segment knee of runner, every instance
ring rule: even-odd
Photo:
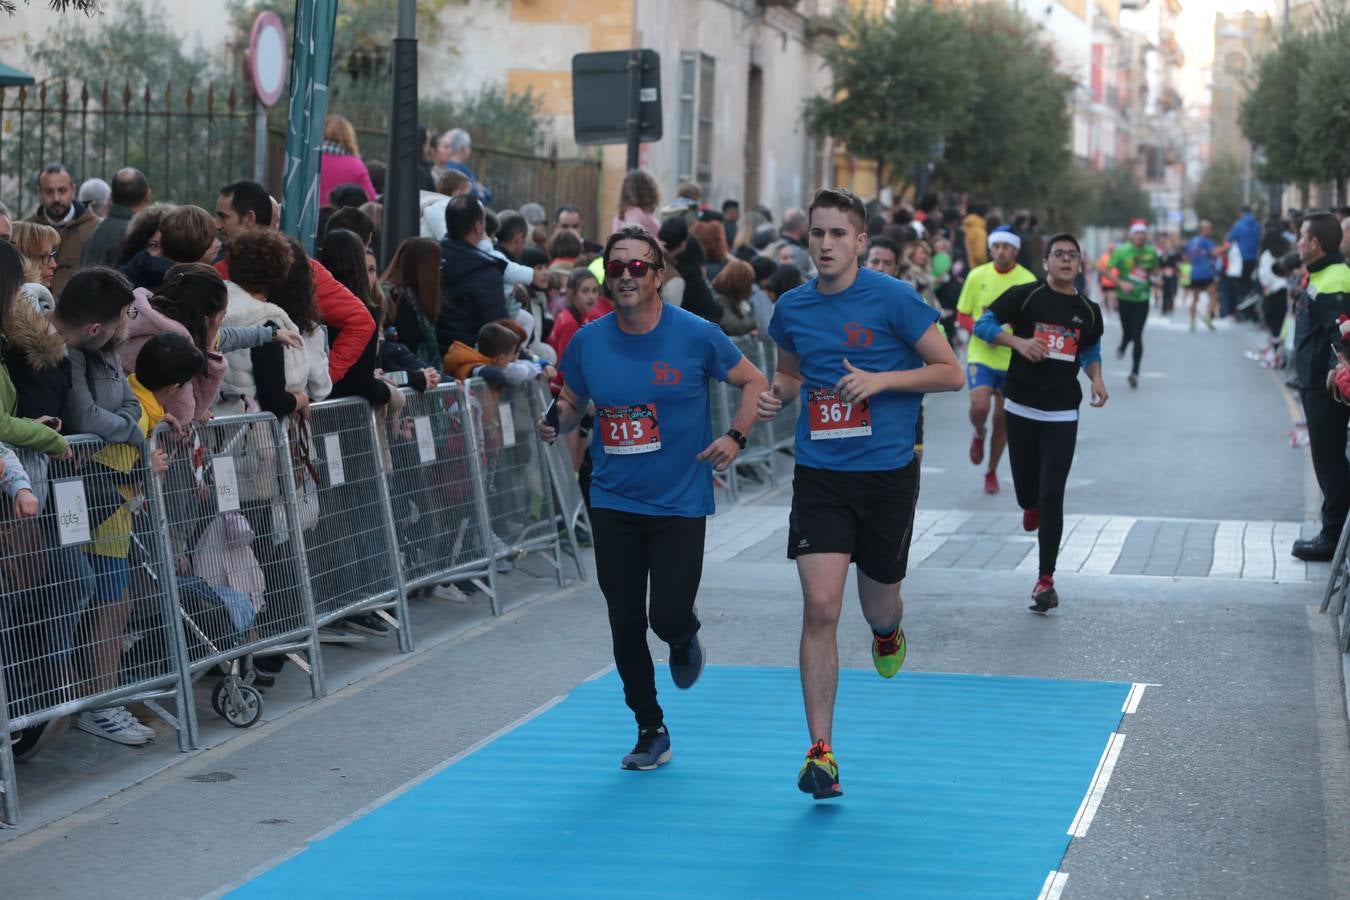
[[[808,597],[804,600],[804,625],[809,628],[835,628],[839,621],[842,603],[832,598]]]

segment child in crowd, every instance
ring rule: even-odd
[[[473,377],[481,377],[493,387],[504,387],[508,384],[518,384],[538,373],[539,369],[533,364],[518,359],[521,338],[518,333],[506,325],[496,322],[489,322],[480,329],[475,348],[471,348],[461,342],[454,342],[443,359],[445,369],[451,376],[461,381]]]

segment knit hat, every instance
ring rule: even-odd
[[[989,233],[987,241],[990,248],[996,243],[1004,243],[1020,250],[1021,244],[1021,240],[1019,235],[1012,230],[1011,226],[1000,226]]]

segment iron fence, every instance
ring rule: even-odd
[[[0,88],[0,195],[18,216],[27,216],[38,205],[36,175],[47,162],[63,162],[78,182],[93,176],[109,180],[119,168],[132,165],[145,173],[157,197],[179,203],[195,203],[212,210],[220,185],[252,174],[254,162],[253,135],[254,110],[249,91],[208,83],[203,91],[191,84],[162,86],[79,82],[51,78],[34,87]]]

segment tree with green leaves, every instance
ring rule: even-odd
[[[1000,5],[979,4],[960,11],[965,47],[946,61],[946,71],[960,66],[975,75],[971,87],[956,101],[970,113],[959,126],[946,134],[946,149],[938,170],[938,182],[947,188],[993,198],[1009,206],[1039,205],[1071,163],[1069,102],[1074,86],[1072,79],[1058,71],[1054,52],[1039,39],[1035,24],[1020,12]]]
[[[1117,166],[1093,174],[1096,192],[1096,206],[1092,220],[1093,224],[1107,226],[1126,227],[1135,219],[1152,219],[1151,201],[1148,194],[1143,190],[1131,168]]]
[[[1282,38],[1274,51],[1264,56],[1257,65],[1255,81],[1242,104],[1239,121],[1244,134],[1253,146],[1260,149],[1264,157],[1257,174],[1264,180],[1303,184],[1322,176],[1299,129],[1298,120],[1301,106],[1300,81],[1309,69],[1314,42],[1310,35],[1294,32]]]
[[[1225,228],[1239,217],[1242,204],[1243,184],[1242,164],[1234,156],[1225,154],[1211,160],[1194,192],[1192,203],[1198,218],[1212,221],[1217,228]]]
[[[836,21],[837,39],[824,44],[820,51],[833,76],[833,96],[813,98],[806,106],[806,120],[813,133],[829,136],[846,146],[851,155],[878,162],[880,178],[901,182],[930,161],[944,138],[965,128],[971,116],[967,101],[975,87],[974,68],[963,64],[967,44],[962,21],[949,10],[918,0],[900,0],[885,14],[861,10],[842,13]]]
[[[59,12],[77,11],[89,16],[102,12],[101,0],[48,0],[48,7],[53,10]],[[12,16],[17,12],[17,0],[0,0],[0,10]],[[30,4],[32,0],[23,0],[26,6]]]
[[[1312,36],[1309,43],[1307,63],[1298,79],[1297,110],[1295,122],[1302,157],[1317,178],[1334,180],[1336,187],[1336,204],[1346,204],[1346,180],[1350,173],[1350,87],[1345,76],[1345,61],[1350,58],[1350,19],[1342,18],[1330,29]]]

